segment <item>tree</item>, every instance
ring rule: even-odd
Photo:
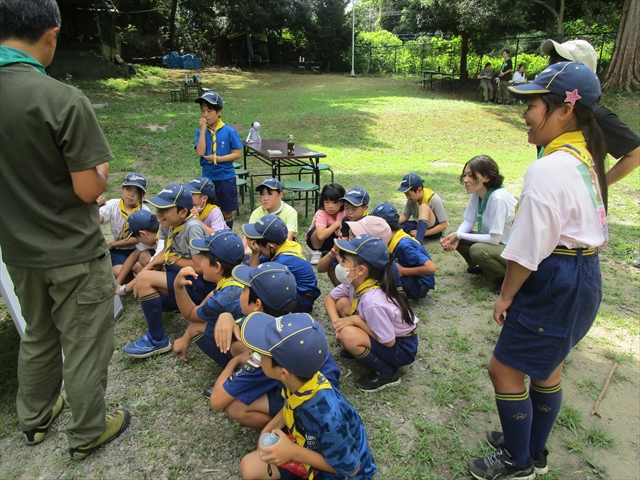
[[[323,61],[325,71],[329,72],[333,65],[339,64],[343,60],[351,39],[351,31],[350,24],[345,13],[346,0],[314,0],[313,4],[314,22],[307,32],[310,50],[308,57]]]
[[[604,90],[611,90],[616,88],[623,89],[630,91],[640,86],[640,30],[637,25],[640,25],[640,2],[637,0],[625,0],[619,26],[613,54],[610,62],[605,73],[605,81],[603,87]]]
[[[564,38],[564,24],[565,4],[565,0],[559,0],[559,4],[557,8],[556,7],[557,2],[554,0],[531,0],[532,3],[536,4],[541,6],[551,13],[555,21],[556,25],[556,33],[558,41],[562,42]]]

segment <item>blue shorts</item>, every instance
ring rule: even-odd
[[[410,234],[411,231],[417,229],[417,221],[406,221],[400,225],[404,232]],[[442,231],[432,235],[425,235],[424,239],[427,240],[438,239],[442,237],[443,233]],[[433,225],[429,225],[428,228],[432,228],[440,224],[440,222],[436,220],[436,223]]]
[[[174,265],[165,265],[166,273],[168,296],[161,296],[162,300],[162,307],[163,311],[173,311],[178,310],[175,296],[174,285],[175,279],[181,268]],[[207,295],[215,289],[215,284],[204,280],[203,276],[199,275],[197,279],[190,277],[188,278],[192,281],[192,285],[184,287],[192,300],[196,305],[200,305]]]
[[[193,338],[194,342],[202,352],[210,358],[221,367],[225,368],[229,361],[233,358],[230,352],[222,353],[220,349],[213,338],[211,338],[204,334],[200,334]]]
[[[250,405],[264,395],[267,395],[269,402],[269,415],[275,416],[284,404],[276,405],[276,395],[279,395],[280,382],[266,376],[260,367],[251,366],[251,357],[247,362],[224,381],[223,388],[229,395],[247,405]]]
[[[312,245],[310,240],[312,235],[316,230],[316,226],[313,226],[308,232],[306,236],[306,242],[308,247],[312,250],[329,251],[333,248],[334,244],[334,239],[338,238],[334,233],[327,238],[326,238],[320,248],[316,248]]]
[[[134,251],[134,249],[112,249],[108,252],[110,252],[111,263],[113,267],[114,266],[123,265],[128,258]]]
[[[312,311],[314,303],[316,299],[312,296],[298,291],[296,295],[297,305],[295,311],[297,313],[309,313]]]
[[[417,328],[405,336],[400,337],[396,337],[396,342],[392,347],[386,347],[371,337],[370,336],[371,350],[376,356],[389,365],[397,369],[397,368],[408,365],[414,362],[417,354],[418,346]]]
[[[541,262],[537,271],[532,272],[515,297],[493,353],[500,362],[527,374],[532,378],[538,380],[546,380],[565,359],[571,350],[588,332],[596,317],[602,297],[602,287],[600,266],[598,253],[583,256],[579,249],[576,256],[552,254]]]
[[[214,186],[215,186],[217,201],[216,203],[223,212],[235,212],[238,208],[238,193],[236,181],[236,176],[230,179],[213,181]]]
[[[426,284],[422,281],[420,277],[416,276],[400,276],[403,291],[406,295],[408,299],[420,299],[426,297],[429,289]]]

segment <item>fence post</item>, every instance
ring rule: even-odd
[[[397,47],[395,47],[394,50],[394,60],[393,69],[393,73],[397,73]]]
[[[514,66],[518,63],[517,62],[517,59],[519,47],[519,36],[517,39],[516,47],[516,51],[514,61],[514,65],[512,68],[513,71],[513,68],[518,68]]]
[[[367,68],[367,73],[368,75],[370,70],[372,58],[372,47],[373,46],[369,45],[369,58]]]
[[[421,50],[420,67],[420,74],[423,70],[423,66],[424,54],[424,50],[425,46],[423,42]]]

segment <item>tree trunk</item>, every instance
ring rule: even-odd
[[[469,47],[469,40],[470,34],[465,32],[461,36],[461,48],[460,71],[460,80],[467,80],[468,76],[467,67],[467,58]]]
[[[554,7],[546,2],[546,0],[531,0],[532,2],[541,6],[549,11],[552,15],[556,22],[557,37],[556,41],[562,42],[564,38],[564,20],[565,0],[560,0],[560,4],[557,12]]]
[[[170,52],[174,50],[176,28],[175,21],[177,9],[178,0],[172,0],[171,11],[169,23],[169,37],[167,46]]]
[[[618,31],[613,54],[610,62],[605,73],[605,81],[603,85],[603,90],[622,89],[629,91],[636,89],[640,86],[640,30],[637,25],[640,25],[640,3],[636,0],[625,0],[623,7]]]

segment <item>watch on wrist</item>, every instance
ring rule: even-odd
[[[126,294],[126,285],[122,285],[121,284],[120,289],[119,288],[121,294]]]

